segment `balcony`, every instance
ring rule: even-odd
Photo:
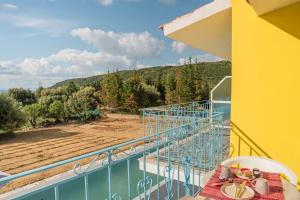
[[[56,199],[79,199],[106,199],[110,200],[125,199],[179,199],[185,196],[194,195],[199,192],[204,182],[204,175],[214,169],[225,159],[229,157],[229,131],[222,128],[224,124],[223,112],[210,110],[211,102],[193,102],[184,104],[142,109],[142,116],[144,131],[144,137],[90,153],[17,174],[0,178],[0,184],[4,189],[6,184],[15,184],[18,180],[46,173],[55,168],[73,165],[72,169],[66,172],[28,185],[0,195],[0,199]],[[90,159],[89,164],[83,165],[79,164],[84,160]]]

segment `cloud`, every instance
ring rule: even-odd
[[[121,33],[110,31],[104,31],[100,29],[80,28],[71,31],[71,35],[74,37],[79,37],[83,41],[96,47],[100,51],[110,53],[116,55],[122,55],[128,57],[129,59],[133,59],[137,60],[141,59],[159,57],[162,52],[164,48],[164,43],[163,41],[153,37],[151,35],[149,32],[145,32],[137,34],[138,33]]]
[[[135,67],[136,67],[136,69],[148,68],[153,67],[155,66],[152,65],[142,64],[138,62]]]
[[[54,65],[49,62],[48,59],[44,58],[37,59],[31,58],[25,58],[21,63],[17,64],[17,67],[20,67],[24,74],[35,75],[35,76],[40,75],[46,76],[49,75],[56,75],[62,73],[62,68],[59,66]]]
[[[134,61],[129,59],[125,56],[118,56],[106,53],[100,52],[92,53],[94,52],[89,52],[85,50],[81,51],[82,50],[68,49],[64,49],[55,54],[50,56],[49,60],[53,62],[64,62],[73,65],[77,65],[88,68],[89,67],[96,67],[99,72],[107,70],[108,68],[127,67],[134,65]]]
[[[8,61],[0,61],[0,74],[4,74],[9,75],[19,74],[35,76],[57,76],[72,77],[89,75],[93,75],[106,72],[108,70],[115,70],[119,68],[125,69],[136,64],[134,60],[130,60],[125,56],[117,56],[101,52],[90,52],[83,50],[68,49],[64,49],[48,57],[36,58],[26,58],[22,60]]]
[[[99,3],[104,6],[109,6],[113,4],[113,3],[117,1],[122,2],[139,2],[142,0],[98,0]]]
[[[47,57],[37,58],[26,58],[22,60],[4,61],[0,61],[0,75],[1,79],[0,82],[7,87],[15,87],[13,83],[9,83],[9,79],[13,79],[24,87],[28,84],[28,80],[31,80],[32,84],[29,88],[36,88],[41,81],[44,86],[49,86],[58,81],[70,78],[90,76],[100,74],[106,73],[108,70],[127,69],[137,64],[134,60],[130,60],[125,56],[118,56],[101,52],[91,52],[83,50],[69,49],[64,49]],[[18,76],[18,80],[14,78]]]
[[[159,0],[159,3],[166,5],[170,5],[168,6],[172,5],[175,5],[176,4],[176,0]]]
[[[35,77],[31,80],[43,80],[44,86],[47,86],[55,80],[59,80],[78,77],[83,77],[106,73],[108,70],[113,71],[118,69],[121,70],[133,68],[143,68],[151,66],[139,63],[145,59],[159,57],[164,48],[164,42],[152,36],[149,32],[135,33],[121,33],[110,31],[104,31],[100,29],[78,28],[71,31],[72,36],[77,37],[88,44],[95,46],[98,49],[94,52],[82,50],[66,48],[46,57],[36,58],[27,58],[15,60],[0,61],[0,76],[6,78],[19,76],[24,77],[23,81],[29,77]],[[14,21],[18,26],[33,27],[39,26],[40,22],[32,22]],[[16,81],[21,83],[21,79]],[[6,84],[10,81],[6,80]]]
[[[0,61],[0,74],[4,74],[11,75],[18,74],[19,72],[18,68],[15,67],[15,63],[11,61]]]
[[[41,85],[45,87],[51,86],[52,85],[60,81],[62,81],[66,78],[64,77],[49,77],[37,76],[39,77],[27,75],[25,77],[23,74],[17,75],[12,75],[0,74],[0,81],[1,89],[7,90],[7,89],[11,88],[15,88],[20,87],[34,89]]]
[[[178,61],[178,62],[180,65],[184,65],[186,63],[187,59],[185,58],[180,58]]]
[[[17,9],[18,8],[17,5],[13,4],[5,3],[7,4],[1,4],[0,7],[7,9]]]
[[[98,0],[100,4],[104,6],[108,6],[112,4],[113,2],[113,0]]]
[[[173,41],[171,45],[173,51],[177,53],[178,54],[182,54],[188,47],[187,45],[181,42]]]
[[[218,57],[211,54],[205,53],[200,55],[199,55],[194,58],[196,58],[198,62],[216,62],[224,60],[224,59]]]
[[[51,36],[57,36],[65,32],[66,32],[67,29],[71,29],[71,27],[76,26],[74,22],[70,20],[61,19],[49,18],[43,18],[20,14],[15,15],[6,13],[0,13],[0,21],[8,23],[16,27],[25,28],[30,28],[34,30],[42,31],[47,33]]]
[[[222,61],[223,59],[213,55],[206,53],[205,53],[195,56],[192,57],[191,60],[192,63],[201,62],[215,62]],[[188,58],[180,58],[178,61],[179,64],[182,65],[188,62]]]

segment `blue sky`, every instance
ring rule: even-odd
[[[104,73],[108,71],[138,68],[161,65],[176,65],[189,56],[195,57],[203,61],[214,61],[219,59],[198,50],[192,49],[181,43],[176,42],[164,37],[162,31],[158,29],[159,25],[169,21],[198,7],[211,0],[89,0],[0,0],[0,89],[7,89],[13,87],[23,87],[33,89],[41,85],[46,87],[65,79],[77,77],[84,77]]]

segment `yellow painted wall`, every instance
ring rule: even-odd
[[[243,138],[246,142],[251,143],[250,138],[260,147],[264,150],[266,154],[259,150],[256,150],[263,155],[268,155],[274,159],[283,163],[295,171],[300,179],[300,3],[266,14],[262,16],[258,16],[250,5],[244,0],[232,0],[232,13],[233,17],[232,30],[233,37],[232,56],[232,116],[233,130],[237,133],[241,133]],[[232,141],[234,145],[234,155],[238,154],[238,142],[235,134],[232,134]],[[249,155],[249,150],[244,143],[241,147],[241,154]]]

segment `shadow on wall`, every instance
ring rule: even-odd
[[[231,136],[230,153],[230,157],[237,156],[253,156],[266,157],[272,159],[270,155],[267,153],[256,143],[244,132],[233,122],[231,120]],[[300,188],[300,181],[298,181],[297,186],[298,184],[298,188]]]
[[[267,21],[285,32],[298,39],[300,39],[300,2],[299,2],[284,8],[259,16],[263,19]]]
[[[232,137],[230,147],[231,148],[230,153],[230,157],[235,156],[242,156],[240,155],[247,156],[257,156],[271,158],[271,156],[267,153],[244,132],[233,122],[231,120],[231,133],[232,131],[231,137]]]

